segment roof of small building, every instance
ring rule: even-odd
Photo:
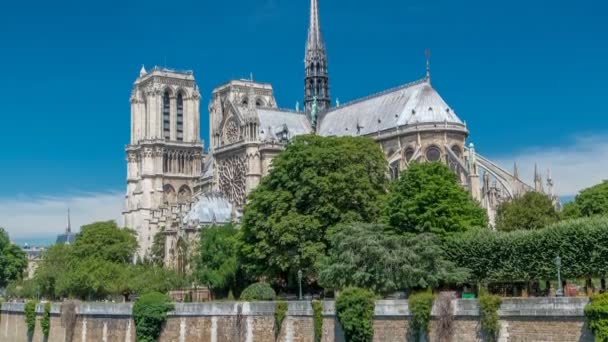
[[[287,128],[288,136],[287,138],[290,139],[298,135],[307,134],[312,132],[312,128],[308,119],[304,113],[295,112],[272,108],[257,108],[256,110],[259,118],[260,140],[265,141],[279,140],[278,135]]]
[[[184,216],[183,221],[184,223],[197,222],[200,224],[223,224],[232,222],[233,207],[229,200],[222,193],[214,192],[200,194],[197,198],[197,200],[193,203],[189,212]]]
[[[332,109],[323,116],[319,125],[319,134],[343,136],[348,135],[366,135],[406,125],[411,125],[427,123],[441,123],[464,124],[441,97],[426,79],[424,79],[357,100]]]

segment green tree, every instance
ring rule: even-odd
[[[496,229],[500,231],[527,230],[532,230],[542,228],[558,221],[559,217],[551,199],[547,196],[541,193],[535,192],[528,192],[521,196],[513,199],[513,200],[502,203],[498,206],[496,216]]]
[[[155,292],[145,294],[138,298],[133,307],[133,317],[136,328],[137,341],[144,342],[153,342],[158,341],[163,326],[166,321],[168,312],[174,309],[174,307],[170,300],[166,295],[156,292]]]
[[[238,270],[237,251],[238,231],[233,225],[229,224],[224,226],[203,228],[200,234],[200,241],[198,247],[198,252],[195,257],[195,274],[198,280],[214,291],[222,291],[226,292],[235,290]]]
[[[132,261],[134,254],[137,249],[137,243],[134,232],[129,229],[122,229],[118,227],[114,221],[106,221],[104,222],[98,222],[80,227],[81,231],[78,235],[71,249],[73,256],[79,259],[86,258],[96,258],[112,262],[128,263]]]
[[[579,206],[574,202],[570,202],[564,204],[560,213],[560,218],[565,220],[566,219],[571,219],[583,217],[582,216]]]
[[[10,241],[8,234],[3,228],[0,228],[0,288],[4,288],[10,282],[18,279],[22,277],[23,273],[27,266],[26,254],[17,246]]]
[[[297,136],[273,161],[273,168],[249,197],[242,221],[242,238],[239,254],[244,270],[252,277],[266,276],[270,280],[281,282],[294,278],[298,269],[302,269],[306,278],[311,279],[315,277],[315,263],[326,251],[326,229],[342,222],[376,222],[380,212],[380,199],[385,194],[388,180],[386,176],[387,166],[386,161],[379,147],[372,139],[360,137],[322,137],[314,135]]]
[[[433,233],[441,235],[465,231],[473,227],[487,227],[487,217],[485,211],[458,182],[456,176],[448,167],[441,163],[412,163],[402,174],[400,178],[394,183],[385,206],[384,216],[387,223],[397,231],[405,233]]]
[[[573,204],[566,208],[563,209],[567,217],[588,217],[598,215],[608,215],[608,180],[606,180],[601,183],[583,190],[576,196]]]
[[[150,262],[155,265],[160,266],[164,266],[165,251],[166,237],[163,230],[162,230],[155,234],[153,239],[153,243],[150,250]]]
[[[320,263],[319,282],[324,288],[340,289],[351,286],[369,289],[376,293],[385,294],[402,289],[425,288],[433,288],[445,283],[463,283],[469,276],[467,269],[455,267],[453,263],[446,259],[438,238],[430,234],[418,234],[398,235],[389,231],[382,225],[353,223],[338,226],[330,230],[329,239],[330,243],[329,256],[322,259]]]
[[[59,277],[65,275],[68,270],[70,259],[70,245],[60,244],[51,246],[43,252],[40,263],[39,263],[34,275],[34,279],[38,286],[42,296],[51,299],[55,298],[57,281]]]

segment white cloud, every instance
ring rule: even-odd
[[[97,221],[106,220],[115,220],[120,224],[122,223],[121,214],[124,201],[124,193],[116,191],[94,193],[79,193],[63,195],[19,196],[15,198],[0,198],[0,226],[6,229],[12,239],[51,237],[61,233],[65,230],[67,221],[67,209],[70,208],[72,228],[76,232],[80,226]]]
[[[596,184],[608,178],[608,135],[582,135],[575,138],[571,144],[564,146],[533,148],[509,155],[497,156],[492,159],[504,168],[511,171],[516,160],[518,164],[520,178],[532,185],[535,164],[536,162],[543,177],[543,182],[546,183],[547,169],[551,169],[557,195],[564,196],[574,195],[583,189]]]

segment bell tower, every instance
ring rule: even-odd
[[[326,50],[320,27],[318,4],[318,0],[311,0],[310,19],[305,55],[305,92],[304,97],[305,111],[310,120],[313,106],[316,99],[318,112],[322,112],[328,110],[331,104]]]
[[[135,81],[131,96],[131,133],[130,144],[126,146],[127,164],[127,189],[125,198],[124,225],[136,231],[140,249],[138,255],[144,258],[152,244],[157,225],[149,225],[155,218],[151,217],[152,211],[175,204],[185,203],[191,200],[195,183],[202,171],[203,144],[200,139],[200,95],[192,71],[179,71],[156,67],[147,73],[143,65],[139,76]]]

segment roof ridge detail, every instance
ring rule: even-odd
[[[404,89],[424,83],[428,83],[426,78],[421,79],[417,80],[404,84],[391,88],[360,98],[342,104],[338,107],[334,107],[330,109],[327,113],[333,112],[333,111],[359,103],[365,101],[391,93],[397,91]]]

